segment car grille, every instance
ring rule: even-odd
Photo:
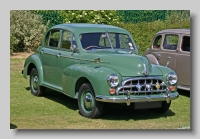
[[[128,93],[132,94],[133,95],[144,95],[157,94],[161,94],[165,92],[166,92],[167,86],[164,82],[163,80],[158,77],[139,77],[137,78],[129,78],[123,81],[121,86],[117,87],[116,90],[116,94],[119,95],[124,95]]]

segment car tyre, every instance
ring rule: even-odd
[[[101,116],[103,109],[103,103],[101,102],[99,102],[95,100],[95,96],[93,88],[90,83],[85,83],[80,87],[78,97],[78,105],[80,112],[81,115],[89,118],[97,118]]]
[[[36,96],[40,96],[44,95],[46,88],[47,87],[40,86],[39,83],[39,76],[36,68],[33,68],[30,73],[30,89],[32,94]]]
[[[171,106],[171,100],[168,104],[166,101],[162,101],[162,106],[159,108],[154,108],[153,111],[157,113],[164,113],[169,110],[170,104]]]

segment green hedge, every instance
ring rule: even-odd
[[[163,21],[145,22],[134,24],[130,24],[132,23],[126,24],[122,23],[118,25],[118,26],[123,28],[127,30],[132,34],[133,38],[135,41],[136,45],[139,45],[140,47],[139,53],[142,54],[146,49],[150,47],[151,43],[152,40],[155,34],[156,33],[161,30],[168,29],[186,28],[190,28],[190,21],[189,19],[179,22],[169,23],[169,20]]]
[[[10,22],[10,52],[27,51],[33,51],[40,45],[42,37],[49,26],[53,22],[48,23],[47,24],[48,20],[54,21],[58,21],[64,20],[64,23],[101,23],[113,25],[124,28],[129,31],[132,35],[135,41],[136,45],[140,45],[141,49],[139,51],[140,55],[149,47],[153,37],[155,34],[157,32],[164,29],[177,28],[190,28],[190,18],[188,15],[188,11],[182,12],[171,11],[167,12],[166,19],[165,21],[143,22],[132,24],[134,23],[123,23],[123,17],[117,14],[116,10],[66,10],[54,11],[56,14],[56,16],[52,16],[52,12],[48,11],[49,12],[45,11],[45,18],[42,16],[44,13],[39,15],[37,14],[44,11],[38,11],[34,14],[29,11],[18,10],[20,11],[11,11]],[[44,26],[44,21],[46,22]]]

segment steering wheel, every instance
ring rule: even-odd
[[[84,49],[86,50],[90,48],[100,48],[97,46],[89,46]]]

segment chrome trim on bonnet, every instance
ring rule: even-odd
[[[142,58],[141,56],[140,58],[143,63],[144,71],[143,69],[142,74],[147,75],[150,73],[147,71],[146,65],[143,59]]]

